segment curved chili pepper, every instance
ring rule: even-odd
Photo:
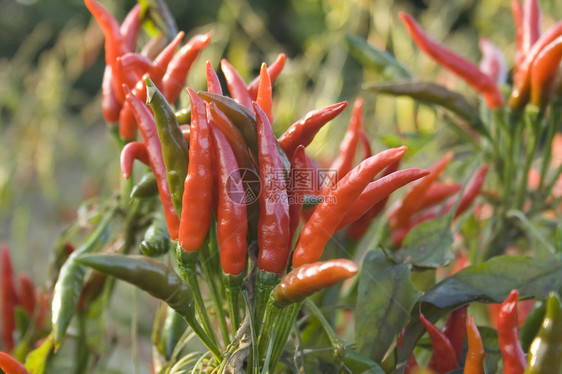
[[[541,107],[546,105],[552,93],[558,72],[559,66],[562,59],[562,36],[559,37],[544,47],[533,61],[531,68],[531,102],[535,105]]]
[[[348,128],[340,145],[339,151],[337,156],[330,168],[336,172],[336,177],[338,180],[344,177],[352,168],[357,146],[360,136],[360,130],[362,126],[362,118],[363,99],[359,97],[356,100],[354,104],[352,116]]]
[[[2,327],[2,337],[3,349],[7,351],[11,351],[15,345],[13,334],[16,328],[15,317],[15,308],[18,303],[18,296],[15,288],[14,279],[14,275],[9,248],[6,243],[2,243],[1,248],[1,258],[2,262],[1,273],[1,293],[2,301],[1,305]]]
[[[262,63],[260,70],[259,79],[259,86],[257,95],[256,102],[264,111],[268,118],[270,123],[273,123],[272,106],[272,85],[270,77],[268,73],[267,66],[265,63]]]
[[[120,28],[120,32],[123,38],[123,45],[131,51],[135,50],[138,34],[140,30],[141,24],[141,19],[140,15],[141,11],[141,7],[140,4],[136,4],[129,12],[121,24]]]
[[[482,72],[486,74],[498,85],[506,84],[507,78],[507,65],[503,53],[496,45],[486,38],[480,38],[479,43],[479,47],[482,53],[482,59],[479,67]]]
[[[197,35],[191,38],[174,56],[168,65],[167,72],[162,79],[162,92],[169,103],[174,103],[177,99],[183,87],[184,87],[187,76],[192,65],[196,58],[204,47],[208,45],[211,39],[211,34],[207,33],[202,35]]]
[[[394,229],[405,226],[412,215],[416,213],[424,195],[431,185],[439,176],[444,169],[453,158],[453,153],[449,152],[444,156],[434,165],[430,169],[430,174],[421,180],[414,184],[403,198],[400,204],[389,215],[389,224],[392,229]]]
[[[348,103],[345,101],[317,110],[315,110],[308,113],[301,119],[290,126],[287,130],[279,139],[280,146],[287,155],[292,155],[299,145],[308,146],[312,141],[317,133],[325,124],[339,115],[346,107]]]
[[[499,343],[504,365],[504,372],[512,374],[520,374],[524,372],[526,365],[525,355],[520,345],[517,321],[517,303],[519,294],[517,290],[512,290],[508,297],[501,305],[498,317],[498,335]]]
[[[503,95],[493,80],[485,74],[480,71],[477,66],[467,60],[459,55],[440,45],[430,38],[412,16],[401,11],[400,17],[417,46],[442,66],[455,74],[483,96],[486,104],[490,109],[497,109],[504,104],[504,100]]]
[[[456,357],[455,351],[451,343],[442,331],[425,318],[421,312],[420,314],[420,319],[428,333],[433,345],[433,351],[427,367],[439,374],[448,372],[458,368],[458,363]]]
[[[521,63],[516,75],[514,77],[514,85],[510,96],[509,103],[510,107],[514,109],[522,109],[527,103],[529,101],[531,80],[531,68],[535,59],[542,50],[549,44],[562,35],[562,21],[559,21],[543,33],[540,37],[533,45],[531,49],[526,53],[525,58]]]
[[[211,214],[213,176],[212,171],[209,127],[207,121],[205,104],[192,89],[186,88],[190,97],[192,113],[190,131],[189,163],[187,175],[185,179],[179,233],[179,245],[187,252],[197,251],[203,243],[209,229]]]
[[[233,99],[240,104],[247,108],[251,110],[252,108],[252,100],[249,93],[245,83],[241,76],[236,70],[226,59],[221,59],[221,68],[225,77],[230,94]]]
[[[286,59],[286,55],[284,53],[280,53],[277,58],[267,69],[268,75],[269,73],[271,83],[273,84],[282,71],[284,67]],[[259,77],[258,75],[247,87],[250,96],[252,100],[256,100],[259,84]]]
[[[295,268],[305,264],[315,262],[319,260],[326,244],[347,212],[351,209],[352,205],[373,178],[377,174],[387,166],[401,158],[407,150],[406,146],[383,151],[363,161],[338,182],[336,186],[317,207],[301,232],[293,257],[293,264]]]
[[[215,71],[212,66],[212,64],[208,59],[206,62],[206,69],[207,87],[207,91],[215,94],[222,95],[223,93],[221,84],[217,75]]]
[[[29,374],[24,365],[8,354],[4,352],[0,352],[0,368],[7,374]]]
[[[470,315],[467,319],[466,324],[466,334],[468,338],[468,349],[465,360],[465,364],[463,372],[465,374],[485,374],[484,364],[485,352],[482,340],[478,329],[474,321],[474,317]]]
[[[178,237],[179,220],[171,199],[170,191],[166,177],[166,170],[162,156],[162,149],[158,137],[156,125],[154,118],[145,104],[133,95],[128,87],[122,86],[127,94],[126,99],[131,105],[148,153],[150,166],[158,183],[158,189],[163,208],[170,237],[174,240]]]
[[[528,366],[524,374],[560,373],[562,366],[562,306],[558,294],[551,291],[546,302],[546,313],[540,329],[536,337],[532,343],[529,351]]]
[[[149,226],[144,235],[143,239],[139,245],[139,248],[143,255],[150,257],[159,257],[169,252],[170,246],[170,238],[165,225],[165,221],[161,215],[157,215]]]
[[[138,183],[134,185],[131,191],[130,196],[132,198],[150,198],[155,196],[158,192],[158,184],[154,175],[151,171],[149,171],[141,177]]]
[[[299,224],[303,204],[304,192],[299,187],[298,183],[300,174],[300,178],[302,178],[304,172],[305,174],[313,170],[309,169],[308,162],[303,145],[299,145],[293,154],[291,161],[291,167],[289,175],[289,191],[288,189],[289,206],[290,228],[289,241],[290,251],[292,248],[294,236]]]
[[[214,102],[219,109],[225,114],[240,131],[244,138],[245,142],[252,152],[254,156],[258,156],[258,145],[256,123],[255,115],[249,110],[232,99],[228,97],[208,92],[198,92],[199,96],[208,103]]]
[[[355,275],[359,271],[359,267],[355,262],[345,259],[334,259],[328,261],[306,264],[288,273],[274,289],[272,293],[272,299],[279,307],[283,307],[303,301],[304,299],[321,290],[332,286]]]
[[[540,28],[542,20],[541,21],[542,16],[539,2],[536,0],[524,0],[523,5],[523,9],[522,13],[523,17],[522,24],[522,47],[523,51],[529,51],[532,47],[535,42],[539,39],[541,32]]]
[[[20,306],[27,312],[30,317],[32,317],[35,309],[36,301],[37,303],[36,297],[37,298],[35,287],[31,278],[24,274],[18,275],[18,280],[20,292],[18,303],[19,307]]]
[[[428,175],[429,171],[422,169],[403,169],[389,174],[369,183],[353,204],[336,229],[340,230],[362,217],[372,207],[384,199],[394,191],[413,181]]]
[[[127,282],[147,292],[154,297],[165,302],[180,315],[185,316],[192,307],[192,291],[179,277],[175,272],[163,263],[145,256],[105,254],[91,254],[78,256],[75,260],[83,265],[90,267],[104,274],[106,274]]]
[[[454,195],[459,192],[462,188],[462,184],[451,184],[435,181],[430,185],[428,189],[423,196],[421,203],[416,210],[421,211],[436,205],[442,203],[450,197]]]
[[[149,165],[149,159],[148,152],[144,143],[139,141],[127,143],[124,147],[121,152],[120,161],[121,170],[123,175],[125,179],[129,179],[132,171],[134,160],[138,160],[146,165]]]
[[[217,167],[218,184],[217,237],[220,255],[221,266],[225,274],[235,276],[239,275],[244,271],[246,263],[247,245],[246,235],[248,225],[244,191],[241,178],[235,156],[229,143],[222,131],[215,127],[211,127],[211,131],[213,143],[213,159]]]
[[[287,184],[285,177],[283,164],[277,149],[277,143],[267,116],[259,106],[254,102],[254,109],[256,114],[259,151],[259,167],[261,182],[261,192],[259,197],[260,213],[258,221],[258,269],[280,275],[285,269],[289,254],[289,243],[290,227],[289,210],[287,194]]]
[[[468,306],[464,306],[451,312],[447,321],[443,329],[443,333],[447,338],[450,342],[455,352],[457,361],[460,361],[461,356],[464,348],[466,335],[467,315],[467,310]]]
[[[174,111],[170,106],[163,95],[149,78],[145,78],[147,103],[151,108],[154,115],[156,125],[159,139],[161,144],[163,161],[166,168],[166,174],[171,196],[172,202],[177,213],[181,215],[182,209],[182,202],[184,187],[184,181],[188,171],[188,166],[189,150],[183,134],[178,124]]]

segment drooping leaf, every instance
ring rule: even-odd
[[[450,111],[467,122],[472,128],[481,134],[489,138],[490,136],[488,131],[480,119],[478,109],[470,104],[463,95],[449,90],[442,86],[432,82],[418,81],[403,81],[405,82],[367,84],[364,88],[373,92],[398,96],[408,96],[415,100],[426,104],[437,105]]]
[[[445,265],[451,261],[454,257],[452,253],[453,236],[450,228],[451,224],[452,215],[448,214],[422,223],[411,230],[403,241],[402,249],[395,253],[395,258],[401,262],[415,265],[420,267],[435,268]]]
[[[385,51],[376,48],[367,43],[364,39],[354,35],[346,35],[346,41],[352,55],[365,67],[371,69],[380,74],[387,80],[391,80],[408,79],[412,77],[411,73],[389,53]]]
[[[411,309],[422,293],[415,289],[410,280],[410,270],[407,264],[396,264],[389,261],[381,250],[367,252],[363,261],[357,297],[355,330],[357,349],[359,353],[379,363],[395,338],[409,319]]]
[[[503,255],[495,257],[481,264],[470,266],[447,278],[437,284],[425,294],[419,301],[419,306],[412,308],[412,315],[404,337],[403,346],[398,355],[397,374],[402,373],[406,362],[416,343],[425,331],[419,319],[420,310],[433,323],[450,311],[460,306],[474,302],[497,303],[502,302],[512,289],[518,289],[521,298],[533,298],[545,299],[550,291],[560,291],[562,287],[562,261],[546,261],[520,256]]]

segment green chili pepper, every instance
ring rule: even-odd
[[[184,181],[187,175],[189,154],[188,147],[173,110],[166,100],[162,93],[158,90],[152,81],[147,77],[145,81],[147,89],[147,104],[151,107],[154,114],[158,135],[162,148],[162,154],[166,170],[166,174],[170,191],[172,202],[178,215],[181,215],[183,193],[184,189]]]
[[[145,198],[150,198],[156,196],[158,192],[158,187],[156,178],[152,172],[148,172],[143,175],[137,184],[133,186],[130,195],[131,198],[136,198],[140,199]]]
[[[161,256],[167,253],[170,247],[170,240],[165,221],[163,216],[157,215],[145,233],[143,241],[139,245],[141,251],[145,256],[152,257],[156,257]]]
[[[256,119],[254,115],[250,110],[228,97],[208,92],[199,92],[198,95],[204,100],[208,102],[214,102],[221,111],[227,115],[227,116],[240,131],[253,154],[257,159],[258,152],[257,129]]]
[[[186,108],[176,111],[175,114],[178,124],[189,124],[191,120],[191,109],[190,107],[186,107]]]
[[[161,334],[161,338],[162,342],[161,346],[164,348],[166,357],[168,359],[170,358],[175,348],[187,326],[185,322],[181,316],[172,309],[168,308],[167,314]]]
[[[178,313],[183,316],[189,313],[192,306],[192,291],[179,277],[173,270],[169,268],[163,263],[144,256],[97,254],[83,255],[76,258],[77,263],[88,266],[98,271],[130,283],[147,292],[153,296],[165,302]]]
[[[532,342],[535,338],[541,326],[543,320],[545,316],[546,308],[546,303],[539,301],[537,301],[529,314],[526,318],[523,324],[520,329],[520,340],[522,348],[524,352],[528,352]]]
[[[531,345],[529,352],[528,366],[524,374],[537,374],[560,373],[562,366],[562,307],[560,299],[557,293],[551,291],[546,303],[546,313],[540,329],[537,336]]]
[[[377,93],[388,94],[396,96],[409,96],[415,100],[429,104],[434,104],[442,107],[450,111],[466,121],[473,128],[481,134],[489,138],[490,134],[481,121],[478,110],[471,105],[461,94],[451,91],[440,85],[431,82],[419,81],[406,81],[408,82],[387,83],[368,85],[366,89]]]

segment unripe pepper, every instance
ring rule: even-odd
[[[541,327],[535,339],[531,345],[529,352],[528,366],[524,374],[537,374],[560,373],[562,366],[562,307],[559,296],[555,292],[551,292],[546,302],[546,313]]]
[[[321,290],[332,286],[355,275],[359,271],[359,267],[355,262],[345,259],[335,259],[327,261],[306,264],[288,273],[274,289],[271,297],[275,304],[280,307],[284,307],[294,303],[301,302],[307,297]]]
[[[182,211],[179,230],[179,245],[187,252],[197,251],[203,243],[209,228],[211,215],[212,191],[213,176],[212,172],[210,134],[206,114],[205,103],[188,87],[187,91],[190,97],[192,114],[191,119],[188,174],[185,179],[182,206]]]
[[[217,237],[220,256],[221,266],[225,274],[229,274],[235,276],[239,275],[244,271],[246,263],[247,245],[246,237],[248,224],[244,192],[239,190],[241,183],[241,178],[235,156],[224,134],[217,127],[211,127],[211,132],[213,144],[213,159],[216,164],[218,180],[218,204],[217,227]],[[235,201],[235,194],[242,194],[241,200]]]
[[[153,173],[150,171],[143,175],[137,184],[133,186],[130,196],[132,198],[150,198],[154,196],[158,193],[158,184],[156,179]]]
[[[504,372],[512,374],[521,374],[524,372],[526,365],[525,355],[520,345],[517,320],[517,303],[519,294],[517,290],[512,290],[510,294],[507,298],[501,305],[498,318],[498,335],[499,343],[504,365]]]
[[[482,340],[478,329],[474,321],[474,317],[470,315],[467,319],[466,324],[466,334],[468,337],[468,349],[465,360],[465,364],[463,372],[465,374],[485,374],[484,364],[485,352]]]
[[[172,200],[175,209],[178,215],[182,213],[182,200],[184,188],[184,183],[188,170],[188,163],[189,153],[188,146],[185,140],[176,118],[175,113],[163,95],[149,78],[145,78],[147,103],[152,109],[154,116],[159,138],[162,148],[162,155],[166,169],[166,174]]]
[[[162,215],[156,215],[151,224],[145,232],[143,239],[139,245],[140,250],[145,256],[152,257],[157,257],[165,255],[169,251],[170,245],[170,238],[166,229],[165,222],[161,216]]]
[[[363,161],[338,182],[334,190],[330,191],[328,196],[319,204],[301,232],[292,260],[295,268],[305,264],[318,261],[322,255],[324,247],[356,200],[375,175],[389,165],[401,158],[406,151],[406,146],[383,151]]]
[[[478,67],[459,55],[440,45],[430,38],[412,16],[401,11],[399,16],[418,47],[442,66],[449,70],[462,79],[469,85],[483,96],[487,106],[492,109],[497,109],[504,105],[504,97],[492,78],[480,71]]]

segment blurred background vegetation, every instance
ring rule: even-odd
[[[437,80],[450,88],[466,92],[476,101],[473,93],[416,49],[398,19],[398,11],[413,13],[431,35],[473,61],[479,62],[478,36],[487,36],[505,51],[508,66],[513,66],[514,33],[509,1],[433,0],[420,1],[338,0],[211,0],[201,1],[167,0],[168,5],[179,28],[189,35],[212,31],[213,40],[192,68],[188,84],[195,89],[205,88],[204,61],[211,60],[217,69],[221,58],[227,58],[248,82],[257,75],[261,61],[272,62],[279,52],[286,52],[288,60],[285,70],[274,86],[274,124],[277,135],[307,112],[342,100],[352,102],[359,93],[366,98],[365,124],[376,152],[396,142],[406,142],[411,146],[410,163],[422,168],[439,156],[438,149],[444,138],[451,138],[440,122],[441,114],[428,107],[416,106],[410,99],[377,98],[375,94],[361,92],[361,84],[379,79],[375,73],[364,68],[350,55],[344,39],[346,34],[359,35],[373,45],[391,52],[418,77]],[[81,0],[0,0],[0,151],[0,240],[11,244],[16,269],[30,274],[39,284],[46,275],[46,263],[57,237],[71,222],[80,217],[79,208],[83,201],[97,197],[109,197],[117,191],[120,182],[119,147],[109,134],[101,114],[99,90],[104,67],[103,37]],[[322,160],[331,158],[345,130],[351,112],[349,108],[321,134],[312,146],[313,155]],[[134,4],[132,0],[102,1],[120,21]],[[546,27],[555,22],[549,15],[562,15],[562,2],[541,1]],[[435,155],[423,158],[415,155],[415,151]]]

